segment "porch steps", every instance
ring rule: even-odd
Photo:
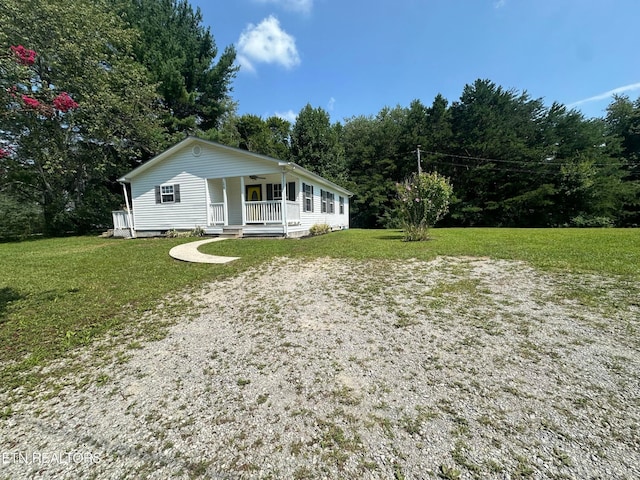
[[[223,230],[221,237],[232,238],[242,238],[243,236],[243,229],[240,227],[224,227]]]

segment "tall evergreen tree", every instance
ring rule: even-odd
[[[152,80],[158,83],[158,92],[167,108],[167,114],[163,120],[171,132],[192,133],[220,127],[222,118],[231,106],[228,100],[232,88],[231,83],[239,69],[235,64],[236,52],[233,46],[227,46],[220,55],[210,30],[202,25],[202,15],[199,7],[194,11],[188,0],[108,0],[121,12],[128,23],[139,32],[138,40],[134,44],[134,55],[151,72]]]

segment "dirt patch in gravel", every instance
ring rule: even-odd
[[[229,280],[206,285],[201,295],[202,311],[197,318],[176,323],[165,338],[125,350],[131,357],[95,372],[96,381],[86,385],[69,378],[55,395],[21,400],[0,424],[1,477],[14,478],[383,478],[640,478],[640,313],[637,301],[622,281],[597,277],[543,274],[522,263],[470,258],[440,258],[430,262],[358,261],[320,259],[309,262],[284,258]]]

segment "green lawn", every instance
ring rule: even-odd
[[[196,286],[205,281],[232,275],[277,256],[311,258],[325,256],[359,259],[432,259],[439,255],[474,256],[521,260],[543,269],[576,272],[589,272],[640,279],[640,231],[628,229],[439,229],[433,230],[433,241],[418,243],[404,243],[398,231],[355,229],[312,238],[296,240],[241,240],[215,243],[202,247],[203,252],[242,257],[238,261],[225,265],[188,264],[172,260],[168,255],[169,248],[192,239],[155,239],[121,240],[84,237],[39,240],[0,244],[0,263],[2,270],[0,285],[0,383],[5,388],[37,381],[37,376],[21,374],[60,356],[77,345],[86,344],[103,335],[133,325],[143,312],[155,309],[165,296]],[[181,306],[175,299],[168,308]]]
[[[432,240],[427,242],[403,242],[401,232],[393,230],[350,230],[302,240],[248,240],[212,244],[201,247],[203,252],[242,257],[252,262],[261,258],[279,255],[310,257],[326,256],[360,259],[403,259],[414,258],[428,260],[440,255],[459,256],[474,256],[527,261],[533,265],[546,270],[565,270],[575,272],[592,272],[606,274],[640,276],[640,230],[628,229],[517,229],[470,228],[466,229],[432,229]]]

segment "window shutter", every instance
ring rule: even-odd
[[[161,194],[161,188],[158,184],[158,186],[155,186],[155,200],[156,204],[158,204],[162,203]]]
[[[307,185],[303,181],[302,186],[302,193],[303,211],[307,212],[311,210],[308,207],[308,201],[307,196],[308,192],[307,191]]]
[[[269,201],[273,200],[273,185],[271,184],[267,184],[267,200]]]
[[[295,189],[296,183],[294,182],[290,182],[288,183],[288,187],[287,194],[288,200],[293,202],[296,200],[296,196]]]
[[[180,201],[180,185],[178,184],[174,184],[174,201],[175,203],[179,203]]]

